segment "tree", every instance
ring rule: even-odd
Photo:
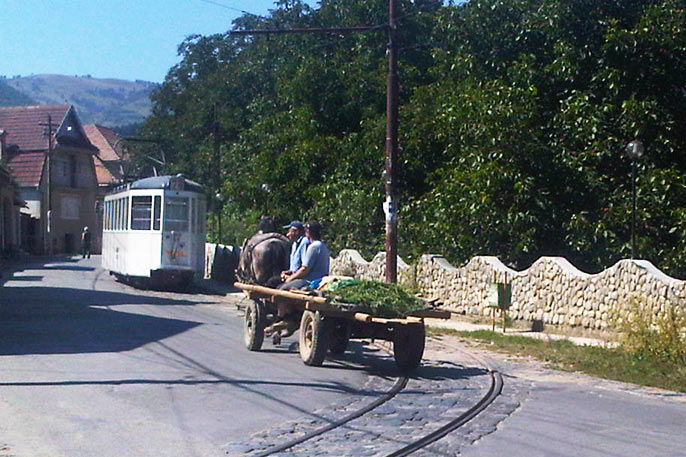
[[[473,0],[455,5],[429,0],[400,0],[401,86],[400,248],[401,254],[443,253],[458,264],[477,254],[493,254],[522,269],[541,255],[562,255],[591,272],[604,268],[629,254],[630,162],[621,154],[629,140],[639,138],[646,144],[646,157],[640,161],[638,253],[674,275],[686,277],[680,260],[684,255],[686,188],[683,181],[686,139],[683,76],[686,64],[686,16],[678,0]],[[168,171],[183,171],[224,197],[215,210],[242,222],[267,212],[284,220],[317,216],[328,224],[333,248],[353,247],[369,253],[381,248],[385,224],[381,213],[386,71],[385,38],[381,30],[363,34],[248,36],[226,34],[188,37],[179,48],[181,58],[153,97],[153,113],[142,131],[170,142]],[[283,0],[266,19],[245,15],[233,23],[236,29],[343,26],[387,23],[387,1],[323,0],[315,10],[297,0]]]

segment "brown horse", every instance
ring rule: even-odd
[[[245,243],[241,252],[239,263],[236,273],[241,282],[254,283],[271,287],[275,287],[281,282],[280,273],[289,268],[290,242],[285,236],[275,232],[264,233],[260,230]]]

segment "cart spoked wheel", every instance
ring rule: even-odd
[[[396,363],[400,370],[407,372],[413,370],[419,366],[423,355],[425,344],[425,328],[423,323],[417,324],[399,325],[395,327],[393,339],[393,350]]]
[[[350,326],[346,320],[342,319],[334,319],[330,329],[329,351],[334,355],[341,355],[346,351],[350,337]]]
[[[247,349],[251,351],[259,351],[264,340],[265,317],[264,313],[265,313],[263,305],[259,301],[251,300],[248,304],[245,309],[244,323],[243,327],[244,341]]]
[[[299,345],[299,349],[301,357],[305,364],[312,366],[320,366],[323,362],[328,351],[330,334],[327,320],[322,318],[320,313],[307,310],[303,312],[300,326]]]

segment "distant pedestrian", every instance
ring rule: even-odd
[[[91,233],[86,225],[83,230],[81,236],[82,254],[82,258],[86,258],[86,257],[90,258],[91,252]]]

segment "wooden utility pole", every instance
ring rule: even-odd
[[[388,37],[387,117],[385,168],[384,174],[386,199],[383,204],[386,226],[386,261],[385,276],[386,282],[393,283],[397,282],[397,226],[398,204],[396,195],[398,152],[398,97],[397,52],[397,28],[396,23],[397,5],[396,0],[389,0],[389,23],[384,26],[369,26],[330,28],[263,29],[253,30],[232,31],[231,34],[257,35],[264,34],[340,33],[368,31],[386,29]]]
[[[396,56],[397,50],[395,16],[396,18],[396,0],[389,0],[388,51],[387,103],[386,154],[385,184],[386,198],[384,205],[386,228],[386,240],[385,244],[386,260],[385,278],[387,283],[397,283],[397,223],[398,205],[396,195],[397,167],[398,159],[398,81]]]
[[[47,124],[41,123],[40,125],[46,127],[45,135],[47,136],[48,146],[46,154],[46,195],[47,204],[46,221],[46,236],[44,242],[44,249],[48,254],[52,254],[52,241],[51,237],[52,227],[52,155],[53,144],[52,146],[53,128],[52,119],[49,113]]]
[[[221,160],[219,134],[219,124],[217,110],[217,105],[215,102],[213,110],[213,147],[214,155],[213,159],[214,173],[214,194],[211,199],[215,202],[215,207],[218,229],[217,243],[220,244],[223,242],[222,223],[223,201],[221,201]]]

